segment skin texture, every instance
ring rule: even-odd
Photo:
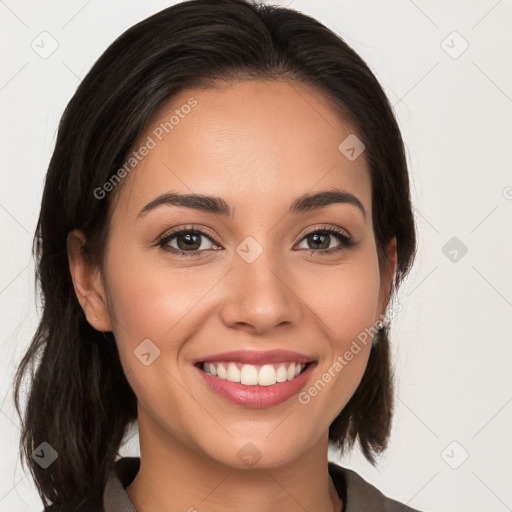
[[[207,387],[192,364],[198,358],[225,351],[287,349],[309,355],[318,362],[304,390],[320,378],[365,328],[374,326],[384,312],[396,266],[395,239],[388,245],[389,267],[379,269],[372,223],[371,181],[364,153],[351,162],[337,148],[354,129],[336,115],[327,100],[314,89],[296,82],[243,81],[218,89],[184,90],[153,119],[141,141],[192,96],[199,104],[172,129],[125,179],[114,204],[103,272],[91,266],[79,252],[84,233],[75,229],[68,237],[69,262],[76,293],[90,324],[100,331],[113,331],[127,377],[138,399],[141,469],[127,491],[139,512],[191,510],[226,511],[339,511],[343,507],[327,471],[328,427],[356,390],[366,366],[370,350],[369,343],[306,405],[299,403],[296,396],[276,406],[253,409],[230,403]],[[137,219],[138,211],[160,194],[171,191],[219,196],[235,209],[233,218],[165,204]],[[338,187],[357,196],[366,209],[366,219],[354,205],[340,203],[294,215],[287,214],[289,205],[299,196]],[[158,237],[176,227],[206,229],[210,237],[201,237],[200,256],[184,257],[154,245]],[[333,235],[320,249],[305,235],[330,226],[343,229],[358,243],[333,254],[322,255],[323,250],[344,244]],[[161,354],[147,367],[132,353],[144,339],[151,339]],[[264,251],[250,264],[235,250],[250,235]],[[262,456],[254,466],[247,467],[236,453],[250,441]],[[168,245],[179,247],[176,237]]]

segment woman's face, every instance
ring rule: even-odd
[[[394,268],[380,276],[372,222],[371,183],[365,155],[352,127],[340,120],[320,94],[300,83],[247,81],[217,90],[185,90],[155,117],[137,145],[139,163],[126,175],[113,209],[103,276],[106,315],[90,320],[98,330],[113,330],[126,376],[138,398],[140,435],[159,440],[158,450],[178,444],[202,456],[239,468],[256,461],[261,468],[288,463],[327,439],[328,427],[356,390],[365,369],[372,341],[368,334],[382,318]],[[174,203],[165,194],[213,196],[232,214],[217,209],[213,200]],[[305,197],[336,189],[352,200],[304,202]],[[311,362],[299,377],[289,363]],[[215,361],[210,376],[200,367],[205,360]],[[176,229],[182,233],[157,242]],[[347,245],[343,236],[350,237],[353,243]],[[302,207],[291,208],[300,199]],[[396,250],[389,248],[392,261]]]

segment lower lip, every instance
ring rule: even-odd
[[[262,408],[277,405],[287,400],[298,393],[304,386],[310,375],[316,363],[310,363],[304,371],[292,380],[278,383],[270,386],[246,385],[225,380],[205,372],[196,366],[197,369],[210,388],[231,402],[240,405],[253,408]]]

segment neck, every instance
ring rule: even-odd
[[[139,471],[132,483],[125,489],[138,512],[175,511],[201,512],[205,510],[213,512],[227,512],[239,510],[246,512],[273,512],[277,509],[284,512],[296,512],[313,509],[318,512],[341,512],[342,503],[328,472],[328,438],[327,433],[310,449],[289,463],[276,467],[267,468],[251,467],[240,469],[227,466],[192,449],[170,436],[168,432],[149,432],[150,426],[139,418],[139,433],[141,462]]]

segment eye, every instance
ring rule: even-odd
[[[187,257],[200,256],[204,251],[221,249],[220,245],[213,241],[212,237],[206,232],[197,228],[184,228],[165,234],[159,238],[155,245],[160,247],[165,251]],[[357,244],[349,234],[337,227],[329,226],[315,229],[304,236],[302,240],[313,246],[304,248],[309,251],[311,255],[327,255],[345,250]],[[338,239],[339,244],[333,247],[331,243]],[[301,248],[300,245],[295,246]]]
[[[325,228],[317,229],[308,233],[303,239],[307,244],[311,244],[313,248],[305,247],[309,250],[311,255],[315,254],[326,255],[345,250],[357,244],[349,234],[338,228],[330,226]],[[339,241],[339,245],[333,247],[331,244],[336,239]]]
[[[196,229],[183,229],[166,234],[158,240],[157,245],[165,250],[173,253],[177,253],[182,256],[196,256],[201,255],[201,252],[205,250],[216,250],[220,248],[211,238],[207,233],[199,229],[195,228]],[[206,238],[213,247],[208,247],[208,242],[204,243],[203,242]]]

